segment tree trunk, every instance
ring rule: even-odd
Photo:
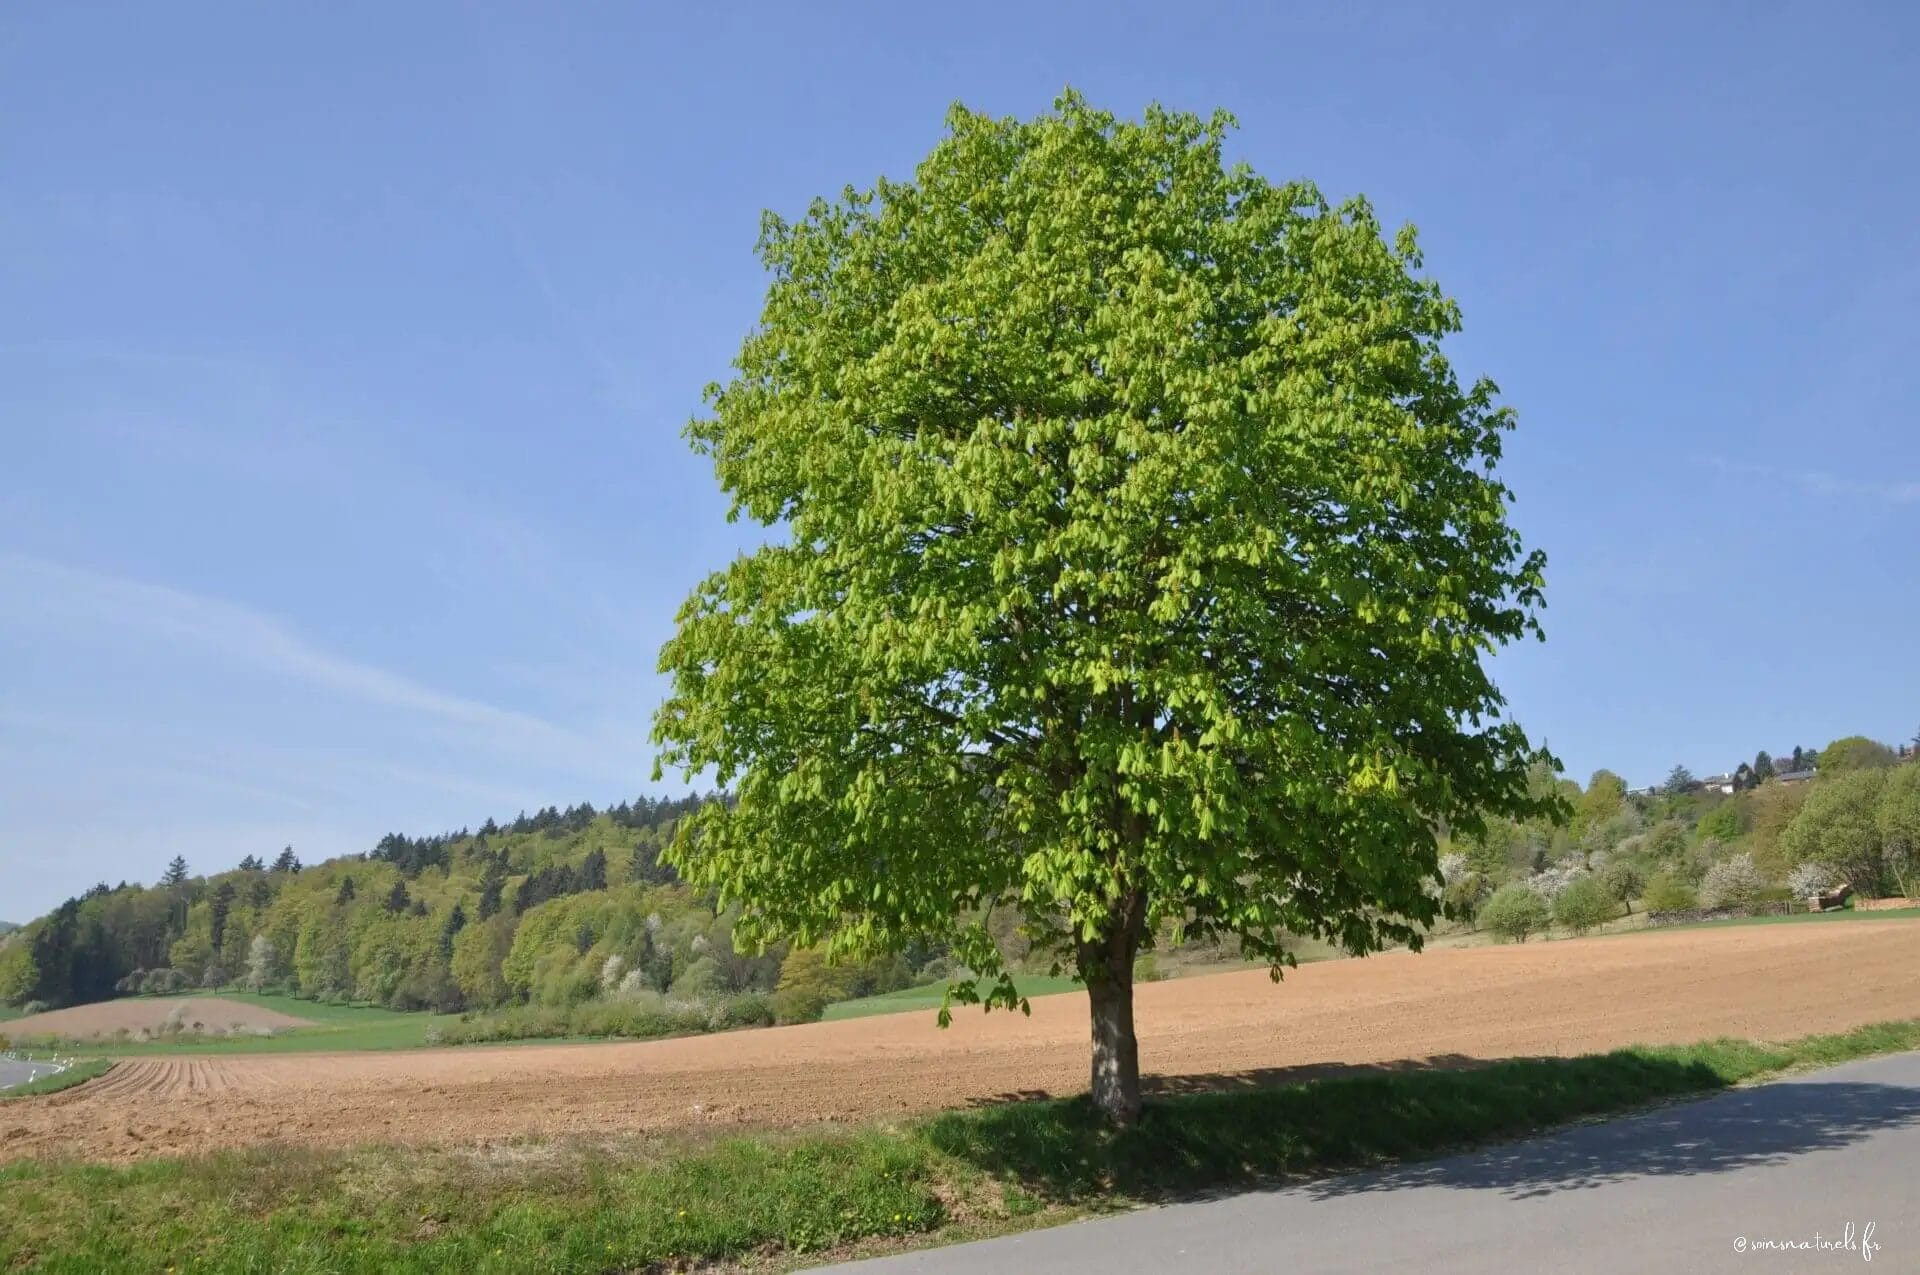
[[[1092,1023],[1091,1097],[1095,1107],[1117,1126],[1128,1126],[1138,1119],[1141,1107],[1138,1052],[1133,1015],[1131,970],[1120,980],[1108,978],[1088,981]]]
[[[1094,1106],[1114,1125],[1124,1127],[1137,1121],[1141,1108],[1138,1048],[1133,1014],[1133,965],[1144,915],[1144,898],[1125,905],[1112,934],[1101,942],[1081,946],[1079,968],[1088,988],[1091,1016],[1091,1096]]]

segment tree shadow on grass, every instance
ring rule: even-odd
[[[1456,1071],[1490,1066],[1489,1060],[1458,1053],[1371,1063],[1320,1063],[1225,1072],[1143,1076],[1143,1089],[1150,1098],[1265,1089],[1314,1081],[1397,1075],[1434,1071]]]
[[[1726,1081],[1705,1063],[1624,1051],[1603,1056],[1517,1059],[1486,1063],[1455,1055],[1345,1070],[1341,1075],[1300,1080],[1299,1068],[1166,1079],[1134,1128],[1113,1131],[1084,1098],[999,1105],[947,1113],[927,1123],[923,1135],[937,1148],[1054,1203],[1194,1198],[1290,1178],[1377,1167],[1674,1098],[1726,1090]],[[1920,1096],[1894,1087],[1810,1082],[1728,1093],[1713,1105],[1667,1108],[1620,1126],[1598,1126],[1461,1160],[1412,1164],[1359,1178],[1317,1181],[1307,1189],[1329,1195],[1420,1185],[1496,1188],[1524,1195],[1592,1185],[1634,1174],[1720,1172],[1858,1140],[1874,1130],[1920,1121]]]
[[[1309,1081],[1432,1070],[1456,1070],[1489,1066],[1488,1061],[1459,1053],[1377,1063],[1324,1063],[1224,1072],[1142,1076],[1142,1090],[1148,1100],[1186,1095],[1266,1089]],[[1047,1090],[1033,1089],[972,1097],[966,1105],[973,1109],[1057,1101],[1059,1096]]]

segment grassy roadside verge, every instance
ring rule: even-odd
[[[40,1077],[32,1081],[0,1090],[0,1103],[17,1099],[54,1093],[70,1088],[103,1075],[113,1066],[113,1061],[105,1059],[87,1059],[74,1064],[62,1072]]]
[[[785,1267],[852,1246],[895,1246],[1047,1224],[1105,1209],[1427,1155],[1715,1089],[1807,1066],[1920,1047],[1920,1019],[1773,1044],[1730,1040],[1557,1059],[1518,1059],[1467,1071],[1389,1070],[1282,1087],[1165,1098],[1134,1129],[1110,1132],[1080,1100],[1022,1103],[948,1113],[897,1127],[723,1139],[633,1139],[594,1145],[523,1143],[485,1150],[259,1151],[116,1166],[31,1161],[0,1168],[0,1268],[53,1271],[350,1272],[609,1272],[718,1259]]]

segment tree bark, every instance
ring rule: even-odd
[[[1114,1125],[1124,1127],[1137,1121],[1141,1106],[1137,1041],[1134,1026],[1130,975],[1123,983],[1107,979],[1088,983],[1092,1021],[1091,1097],[1096,1108]]]
[[[1090,1000],[1092,1053],[1090,1090],[1094,1106],[1113,1124],[1122,1128],[1137,1121],[1142,1107],[1138,1051],[1133,1008],[1133,965],[1144,915],[1144,899],[1128,902],[1112,933],[1104,941],[1081,946],[1079,966]]]

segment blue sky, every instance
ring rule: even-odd
[[[761,208],[797,213],[811,196],[910,172],[954,99],[998,113],[1037,113],[1067,84],[1123,114],[1151,102],[1239,115],[1235,152],[1275,180],[1303,176],[1420,226],[1429,269],[1465,307],[1456,365],[1496,377],[1521,419],[1507,466],[1523,531],[1550,555],[1546,644],[1502,655],[1496,669],[1520,719],[1580,776],[1607,764],[1637,783],[1853,732],[1904,740],[1920,727],[1920,359],[1913,354],[1920,300],[1920,8],[1887,4],[1692,6],[730,6],[18,6],[0,19],[0,917],[23,920],[98,879],[152,880],[176,851],[204,870],[292,843],[308,859],[367,848],[385,830],[430,831],[541,806],[648,792],[655,655],[689,586],[748,540],[679,432],[755,317],[764,281],[750,252]]]

